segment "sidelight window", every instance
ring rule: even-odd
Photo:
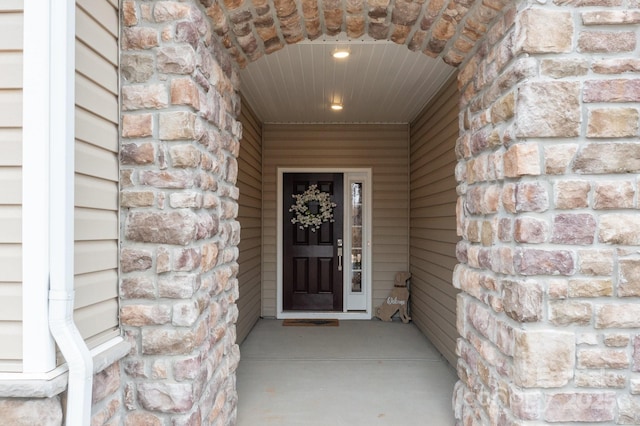
[[[369,200],[367,184],[367,173],[352,172],[347,174],[347,197],[345,205],[345,235],[347,239],[347,268],[345,272],[346,294],[346,307],[348,311],[367,311],[367,301],[370,297],[369,292],[369,274],[370,268],[369,261],[370,257],[369,218],[367,214]]]
[[[351,212],[350,219],[351,241],[351,293],[362,293],[362,204],[362,182],[351,182]]]

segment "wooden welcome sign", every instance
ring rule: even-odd
[[[391,321],[397,311],[403,323],[408,323],[411,319],[408,314],[408,307],[409,291],[407,287],[407,280],[412,276],[408,271],[397,272],[394,281],[394,286],[384,303],[376,308],[376,317],[384,321]]]

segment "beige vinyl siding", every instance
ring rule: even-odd
[[[118,213],[118,68],[118,10],[112,1],[78,0],[76,10],[76,119],[75,238],[74,256],[76,296],[74,318],[82,335],[93,348],[118,334],[118,238],[119,234]]]
[[[22,1],[0,1],[0,343],[0,371],[21,371],[22,349],[22,208],[22,97],[23,24]]]
[[[373,307],[379,305],[389,294],[396,272],[408,269],[408,126],[395,124],[387,125],[334,125],[264,125],[263,132],[264,171],[263,234],[263,316],[272,317],[276,315],[276,231],[277,167],[337,168],[372,168],[373,201],[372,246]]]
[[[239,297],[238,302],[239,316],[237,324],[237,340],[240,344],[246,337],[261,315],[261,279],[262,245],[261,233],[262,229],[262,133],[261,124],[244,101],[240,118],[243,128],[243,135],[240,145],[238,180],[237,185],[240,193],[238,219],[241,226],[241,240],[239,246]]]
[[[454,367],[456,363],[455,347],[458,335],[456,328],[456,290],[452,284],[453,268],[457,262],[455,252],[456,244],[459,239],[456,233],[456,182],[454,172],[456,163],[455,146],[458,135],[458,107],[459,97],[454,76],[411,125],[410,232],[411,312],[413,321]]]

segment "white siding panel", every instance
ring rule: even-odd
[[[106,241],[75,242],[75,274],[77,275],[117,268],[117,241],[106,240]]]
[[[76,51],[77,71],[85,77],[100,86],[106,89],[112,94],[116,94],[118,89],[118,80],[117,69],[108,61],[79,41],[76,45]]]
[[[97,85],[80,74],[76,74],[76,105],[77,105],[105,119],[115,123],[118,121],[118,111],[117,98],[107,90]]]
[[[1,0],[0,5],[0,371],[20,372],[22,367],[22,263],[22,211],[21,207],[22,199],[22,118],[23,16],[22,11],[24,3],[20,0]]]
[[[0,2],[0,13],[5,12],[18,12],[23,10],[23,1],[25,0],[2,0],[2,2]]]
[[[0,167],[5,166],[21,166],[22,162],[22,131],[18,128],[0,128]]]
[[[76,19],[76,29],[77,39],[82,41],[85,44],[92,47],[97,52],[113,64],[117,64],[118,55],[117,44],[114,50],[114,43],[116,40],[116,33],[107,30],[101,24],[101,20],[112,18],[112,13],[107,13],[103,12],[105,16],[101,16],[99,11],[94,8],[101,9],[102,4],[106,4],[105,0],[97,1],[84,2],[93,9],[98,17],[98,22],[84,10],[77,8]],[[117,20],[115,26],[117,32]]]
[[[0,244],[5,243],[14,243],[21,244],[21,238],[22,210],[20,206],[14,206],[0,205]]]
[[[240,152],[238,162],[238,187],[240,192],[238,218],[241,226],[242,237],[239,246],[239,297],[238,302],[239,316],[237,324],[237,339],[239,343],[244,340],[261,315],[261,287],[262,241],[261,237],[262,225],[262,130],[261,125],[251,110],[245,103],[242,109],[240,120],[243,126],[243,137],[240,144]]]
[[[75,287],[76,295],[75,304],[76,308],[83,308],[100,302],[108,299],[117,297],[117,288],[112,285],[114,281],[117,281],[117,271],[114,269],[107,270],[80,275],[75,276]]]
[[[78,325],[79,330],[84,337],[90,347],[94,347],[119,334],[118,327],[118,316],[117,289],[113,284],[117,279],[117,269],[112,268],[105,270],[75,276],[75,287],[76,293],[74,318]]]
[[[76,299],[74,316],[80,332],[91,348],[118,334],[118,213],[118,186],[119,174],[118,151],[118,123],[119,119],[117,66],[118,60],[118,15],[117,6],[107,0],[79,0],[76,9],[76,136],[75,153],[76,157],[75,200],[75,281]]]
[[[98,25],[104,28],[115,38],[118,32],[118,25],[117,2],[87,0],[77,0],[76,3],[82,10],[83,14],[91,18],[94,22],[93,26]],[[80,39],[80,31],[78,31]]]
[[[6,50],[7,51],[21,51],[23,44],[23,34],[22,30],[23,24],[23,14],[19,11],[16,10],[12,11],[0,11],[0,51]]]
[[[452,283],[453,269],[457,263],[455,249],[458,238],[456,234],[456,184],[454,175],[456,160],[454,151],[458,132],[458,97],[455,78],[452,78],[433,101],[411,125],[410,196],[411,207],[410,220],[411,311],[412,319],[451,364],[455,367],[456,361],[455,349],[457,336],[456,323],[456,290]]]
[[[0,244],[0,283],[3,284],[7,282],[13,283],[22,281],[22,261],[21,244]]]
[[[21,321],[22,315],[22,288],[20,283],[4,283],[0,288],[0,299],[4,305],[2,310],[0,310],[0,323],[7,321],[12,321],[17,322]]]
[[[105,240],[117,240],[118,236],[118,219],[117,212],[106,210],[102,210],[79,208],[75,208],[75,241]]]
[[[94,347],[108,339],[118,334],[118,317],[117,319],[118,304],[116,299],[112,298],[103,302],[83,308],[74,310],[74,319],[82,336],[86,339],[90,347]]]
[[[109,210],[117,210],[118,202],[118,189],[117,184],[104,180],[82,175],[76,175],[76,206],[80,207],[95,208]]]
[[[0,127],[22,127],[22,91],[14,89],[5,90],[0,87]]]
[[[75,124],[76,138],[82,141],[115,153],[118,153],[118,129],[117,124],[101,118],[82,109],[76,108]]]
[[[2,52],[0,55],[0,88],[7,89],[22,89],[22,52]]]
[[[373,202],[372,244],[373,280],[373,307],[382,303],[392,289],[395,272],[407,270],[409,261],[408,248],[408,125],[265,125],[263,132],[264,139],[263,200],[263,316],[276,316],[276,183],[277,167],[372,168]]]
[[[22,323],[18,321],[0,321],[0,330],[2,330],[2,359],[0,362],[0,371],[20,371],[20,362],[22,359]]]
[[[118,182],[118,160],[116,155],[112,152],[106,151],[100,147],[79,141],[76,141],[75,147],[76,163],[76,172],[82,174],[91,176],[114,182]]]
[[[21,167],[0,167],[0,205],[17,205],[21,204],[22,194],[21,184],[22,180],[22,172]]]

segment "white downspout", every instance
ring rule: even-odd
[[[51,131],[49,140],[50,160],[49,184],[50,188],[50,258],[49,324],[50,330],[68,365],[69,373],[67,393],[66,426],[90,425],[93,371],[92,357],[73,320],[74,298],[74,233],[75,115],[75,0],[50,0],[50,80],[50,125]]]
[[[49,295],[50,304],[49,311],[50,330],[66,361],[69,371],[67,393],[67,400],[65,417],[67,426],[89,425],[91,420],[91,408],[93,377],[93,361],[91,355],[73,321],[73,303],[74,291],[62,288],[58,289],[53,285],[54,279],[52,275],[52,283]]]

